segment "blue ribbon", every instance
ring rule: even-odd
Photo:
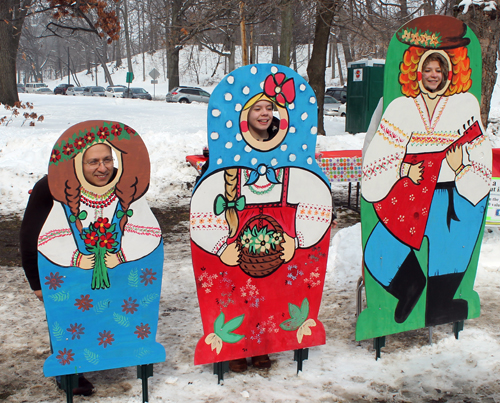
[[[280,183],[277,178],[274,170],[264,164],[260,164],[257,168],[256,170],[251,170],[249,177],[245,185],[253,185],[258,180],[260,176],[266,176],[267,180],[271,183],[275,184],[279,184]]]

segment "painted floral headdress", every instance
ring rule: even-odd
[[[264,94],[280,106],[285,107],[289,104],[293,102],[295,98],[295,91],[294,82],[293,78],[286,79],[285,73],[277,73],[275,74],[271,74],[267,76],[264,82]]]
[[[51,155],[49,165],[56,165],[60,162],[71,160],[73,158],[79,153],[83,152],[87,149],[96,144],[117,139],[122,140],[129,140],[132,136],[136,135],[136,131],[126,125],[112,122],[105,122],[100,126],[96,126],[88,130],[76,132],[66,140],[63,140],[54,146]]]

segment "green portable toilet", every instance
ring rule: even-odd
[[[345,130],[350,133],[353,134],[367,131],[372,115],[380,99],[383,95],[383,85],[385,60],[381,59],[363,59],[348,64],[347,103],[346,110],[346,121]]]

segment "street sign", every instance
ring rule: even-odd
[[[153,68],[149,73],[149,74],[153,79],[154,80],[155,80],[160,77],[160,74],[156,68]]]
[[[126,83],[132,83],[134,76],[133,77],[133,72],[127,72],[126,79]]]
[[[158,84],[158,80],[154,79],[156,80],[151,80],[151,84]]]

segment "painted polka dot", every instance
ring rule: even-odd
[[[217,140],[219,138],[219,134],[216,132],[212,132],[210,136],[212,140]]]
[[[231,128],[233,126],[233,122],[230,120],[229,119],[226,123],[226,127],[229,128]]]
[[[276,166],[278,163],[277,159],[275,158],[274,157],[271,161],[271,165],[274,166]]]
[[[235,155],[234,160],[236,162],[240,161],[240,157],[241,159],[240,155],[236,154],[238,155]]]
[[[314,97],[310,97],[309,101],[311,104],[315,104],[316,102],[316,98]]]
[[[232,99],[232,94],[230,93],[226,93],[224,96],[225,100],[227,101],[231,101]]]
[[[295,104],[294,103],[290,103],[288,107],[290,110],[294,110],[295,108]]]
[[[303,144],[302,147],[303,150],[307,150],[308,147],[307,144]]]
[[[250,88],[247,86],[245,86],[242,91],[244,93],[242,94],[248,95],[250,92]]]
[[[294,154],[290,154],[289,156],[289,160],[292,162],[294,162],[296,159],[296,155]]]
[[[308,114],[305,112],[301,115],[301,119],[304,121],[308,118]]]
[[[242,140],[243,138],[241,134],[239,133],[237,133],[235,137],[235,138],[238,142]]]
[[[306,85],[305,84],[301,84],[299,87],[299,88],[301,91],[305,91],[306,89]]]
[[[253,165],[257,164],[257,162],[258,162],[256,158],[252,158],[251,163]]]
[[[276,66],[272,66],[271,68],[271,72],[274,74],[276,74],[278,72],[278,68]]]
[[[239,103],[238,102],[235,106],[235,111],[239,112],[240,111],[242,110],[242,105]]]
[[[232,142],[227,142],[225,145],[225,146],[227,149],[231,149],[233,145]]]
[[[295,133],[296,132],[296,128],[294,126],[290,126],[289,132],[291,133]]]
[[[220,158],[217,160],[217,164],[219,165],[222,164],[223,161],[222,158]]]
[[[252,151],[252,148],[248,145],[246,145],[244,149],[247,153],[248,153]]]
[[[288,145],[285,144],[281,145],[280,149],[283,151],[286,151],[287,150],[287,146]]]
[[[311,134],[317,134],[317,127],[315,126],[314,125],[311,129]]]
[[[230,84],[234,84],[234,77],[232,76],[230,76],[227,78],[227,82]]]
[[[218,109],[213,109],[212,112],[212,116],[217,117],[219,117],[221,115],[221,111]]]
[[[255,75],[258,71],[258,70],[256,66],[252,66],[250,72],[251,70],[251,73]]]
[[[313,161],[311,157],[307,158],[307,164],[311,165]]]

